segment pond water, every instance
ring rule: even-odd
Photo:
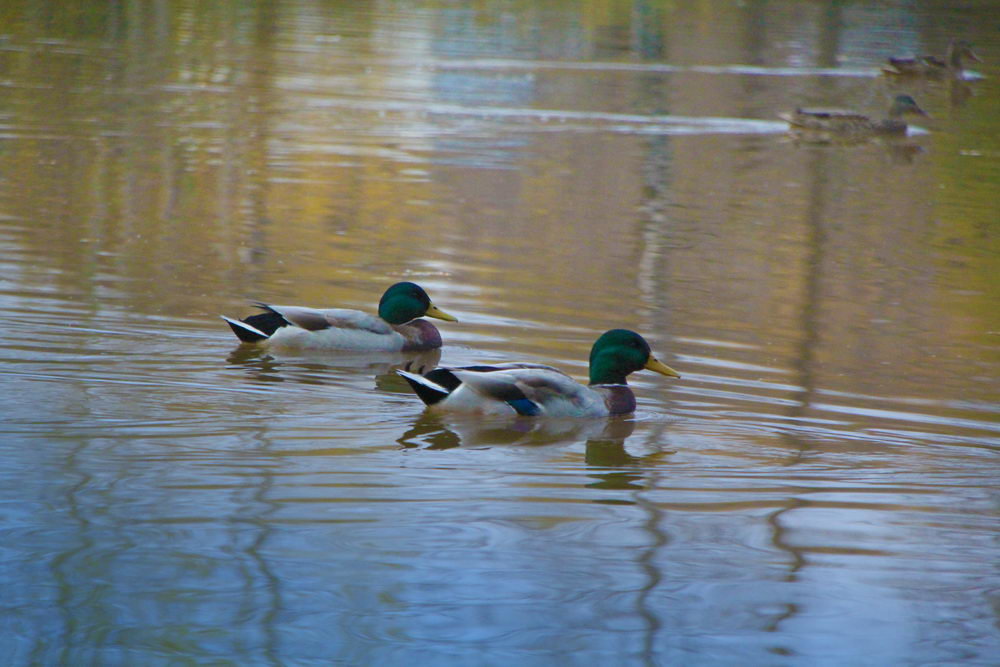
[[[239,2],[58,3],[21,0],[0,8],[0,421],[0,630],[2,664],[521,664],[995,664],[999,652],[1000,402],[1000,51],[992,2],[951,3],[647,2]],[[558,422],[431,416],[392,369],[403,355],[301,354],[241,348],[218,314],[246,316],[252,300],[374,310],[383,289],[397,280],[417,281],[460,323],[440,323],[446,346],[420,364],[519,360],[551,363],[583,379],[590,345],[608,327],[635,328],[683,378],[633,375],[640,408],[628,419]],[[879,115],[904,91],[932,114],[906,139],[843,144],[803,142],[787,135],[776,114],[800,105],[849,106]],[[976,81],[893,82],[876,73],[886,55],[941,51],[956,36],[969,39],[982,58]]]

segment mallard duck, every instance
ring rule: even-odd
[[[944,59],[929,55],[913,58],[902,58],[890,57],[887,65],[882,68],[883,73],[896,76],[918,76],[936,78],[942,78],[946,76],[953,76],[957,78],[964,78],[963,57],[976,62],[982,62],[968,42],[961,40],[952,40],[948,46]]]
[[[398,370],[425,404],[434,411],[475,413],[479,414],[563,417],[602,417],[632,413],[637,401],[626,380],[630,373],[646,368],[669,377],[681,377],[678,373],[652,356],[648,343],[638,333],[623,329],[613,329],[601,335],[590,350],[589,385],[580,384],[561,371],[548,365],[528,363],[506,363],[455,368],[437,368],[424,375]]]
[[[837,109],[799,108],[792,113],[783,113],[778,116],[788,122],[793,130],[806,130],[830,132],[845,134],[906,134],[907,124],[901,118],[906,114],[929,115],[921,109],[910,95],[897,95],[889,109],[888,118],[883,120],[874,120],[867,116],[853,111]]]
[[[424,289],[411,282],[400,282],[389,287],[381,297],[377,316],[351,309],[318,309],[257,303],[253,304],[266,312],[238,320],[222,316],[243,343],[268,343],[272,345],[301,348],[391,351],[415,351],[439,348],[443,342],[435,325],[420,318],[426,316],[448,321],[458,321],[455,317],[442,311],[433,304]]]

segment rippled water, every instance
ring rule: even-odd
[[[986,1],[955,10],[929,4],[675,3],[241,3],[8,3],[0,12],[0,331],[0,563],[0,657],[4,664],[892,664],[993,664],[1000,650],[998,551],[1000,263],[996,206],[1000,192],[1000,54]],[[519,359],[553,363],[582,379],[595,335],[618,325],[638,329],[682,378],[633,375],[640,406],[634,417],[601,421],[486,420],[428,415],[392,367]],[[439,355],[292,354],[240,348],[217,314],[246,315],[251,300],[374,309],[385,285],[414,279],[461,322],[440,324],[447,345]],[[787,136],[776,114],[799,105],[852,106],[879,114],[899,91],[912,93],[933,115],[905,140],[842,145],[804,143]],[[966,82],[887,83],[876,71],[887,54],[941,50],[956,34],[971,40],[984,60]]]

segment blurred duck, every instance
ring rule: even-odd
[[[580,384],[558,369],[543,364],[511,363],[453,368],[436,368],[423,376],[397,369],[428,407],[434,411],[482,414],[560,417],[604,417],[632,413],[636,408],[636,399],[626,379],[630,373],[643,369],[648,369],[669,377],[681,377],[678,373],[655,358],[644,338],[631,330],[615,329],[602,334],[594,344],[590,353],[589,386]]]
[[[887,66],[883,66],[882,71],[886,74],[896,76],[915,76],[937,78],[951,76],[959,79],[964,78],[963,57],[975,62],[982,62],[969,43],[962,40],[952,40],[948,46],[944,59],[929,55],[912,58],[903,58],[889,57]]]
[[[442,344],[440,333],[434,325],[421,318],[425,316],[448,321],[458,321],[455,317],[437,308],[422,288],[411,282],[399,282],[386,289],[379,303],[378,316],[351,309],[320,309],[259,303],[253,304],[266,312],[238,320],[222,316],[243,343],[267,343],[272,345],[308,349],[329,349],[391,351],[415,351],[439,348]]]
[[[924,110],[920,108],[910,95],[898,95],[894,100],[889,110],[887,119],[877,120],[856,112],[842,109],[800,108],[791,113],[782,113],[778,116],[788,122],[791,129],[821,131],[848,134],[906,134],[907,124],[902,118],[905,114],[928,115]]]

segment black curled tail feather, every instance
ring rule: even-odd
[[[447,398],[450,394],[460,383],[452,374],[444,369],[436,369],[424,376],[400,370],[396,372],[405,379],[420,399],[428,406],[434,405]],[[444,380],[450,384],[449,378],[454,381],[454,386],[449,387],[439,384],[436,380]],[[430,378],[433,374],[435,379]]]
[[[279,329],[288,325],[288,323],[280,314],[267,308],[266,312],[250,316],[241,321],[255,328],[270,337]]]
[[[220,316],[224,319],[241,342],[248,343],[253,343],[267,340],[269,336],[242,321],[229,318],[225,316]]]
[[[266,312],[248,317],[242,320],[237,320],[223,316],[224,320],[229,324],[234,333],[242,342],[251,343],[267,340],[279,329],[289,324],[281,315],[264,304],[254,304],[259,307],[264,308]]]
[[[267,340],[267,336],[264,336],[241,325],[239,321],[230,319],[227,317],[223,318],[236,335],[243,343],[256,343],[263,340]]]
[[[437,368],[423,375],[430,381],[442,387],[451,393],[461,385],[461,381],[447,368]]]

